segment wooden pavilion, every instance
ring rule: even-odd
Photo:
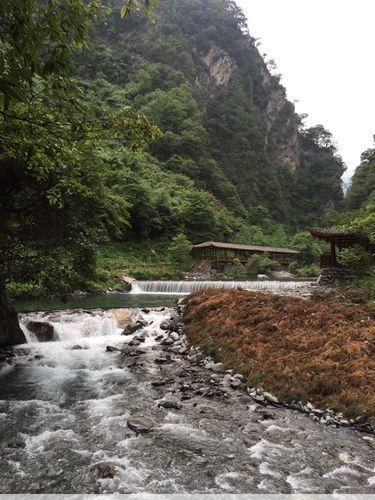
[[[312,229],[310,232],[312,236],[318,238],[319,240],[324,241],[330,245],[330,252],[320,255],[320,268],[337,268],[342,267],[337,259],[339,252],[343,249],[352,247],[356,245],[360,245],[367,250],[374,261],[375,246],[370,244],[370,243],[367,239],[353,233],[343,231],[339,231],[331,229]]]
[[[243,265],[247,263],[252,255],[258,254],[267,256],[281,265],[286,266],[295,260],[300,252],[286,248],[254,246],[209,241],[193,246],[193,256],[198,262],[198,266],[214,269],[219,270],[223,270],[226,266],[238,261]]]

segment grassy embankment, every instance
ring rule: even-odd
[[[334,301],[319,302],[291,297],[283,297],[237,290],[221,291],[208,290],[194,294],[188,298],[184,317],[188,339],[221,362],[245,376],[246,385],[250,387],[261,387],[274,393],[282,401],[309,401],[321,407],[328,407],[344,412],[348,417],[366,413],[374,419],[375,414],[375,308],[370,305],[347,306]]]

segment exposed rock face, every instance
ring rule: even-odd
[[[55,336],[54,333],[54,329],[53,325],[47,322],[31,321],[31,320],[27,322],[26,326],[30,332],[32,332],[37,338],[39,342],[46,342],[53,341]]]
[[[15,311],[9,303],[4,287],[0,285],[0,347],[5,347],[13,345],[25,343],[26,342],[26,338],[19,325],[17,315]]]
[[[197,76],[196,83],[199,88],[210,94],[214,94],[215,87],[220,87],[227,86],[233,74],[237,68],[236,62],[232,59],[226,51],[214,45],[213,45],[208,52],[203,58],[203,61],[207,68],[207,70],[202,72]]]

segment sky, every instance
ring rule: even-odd
[[[339,151],[348,169],[344,176],[345,184],[349,180],[355,169],[359,165],[361,153],[374,145],[373,137],[375,133],[375,0],[236,0],[247,16],[250,34],[261,41],[259,48],[261,54],[267,53],[266,60],[273,59],[277,66],[276,72],[282,74],[282,83],[287,89],[288,98],[295,103],[297,112],[309,114],[305,122],[308,126],[321,123],[332,133]]]

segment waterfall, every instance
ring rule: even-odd
[[[308,286],[312,283],[309,281],[138,281],[134,283],[132,293],[137,294],[151,293],[156,294],[165,294],[182,295],[189,294],[196,291],[213,288],[217,289],[224,288],[224,289],[239,288],[257,291],[270,291],[277,292],[300,289]]]

